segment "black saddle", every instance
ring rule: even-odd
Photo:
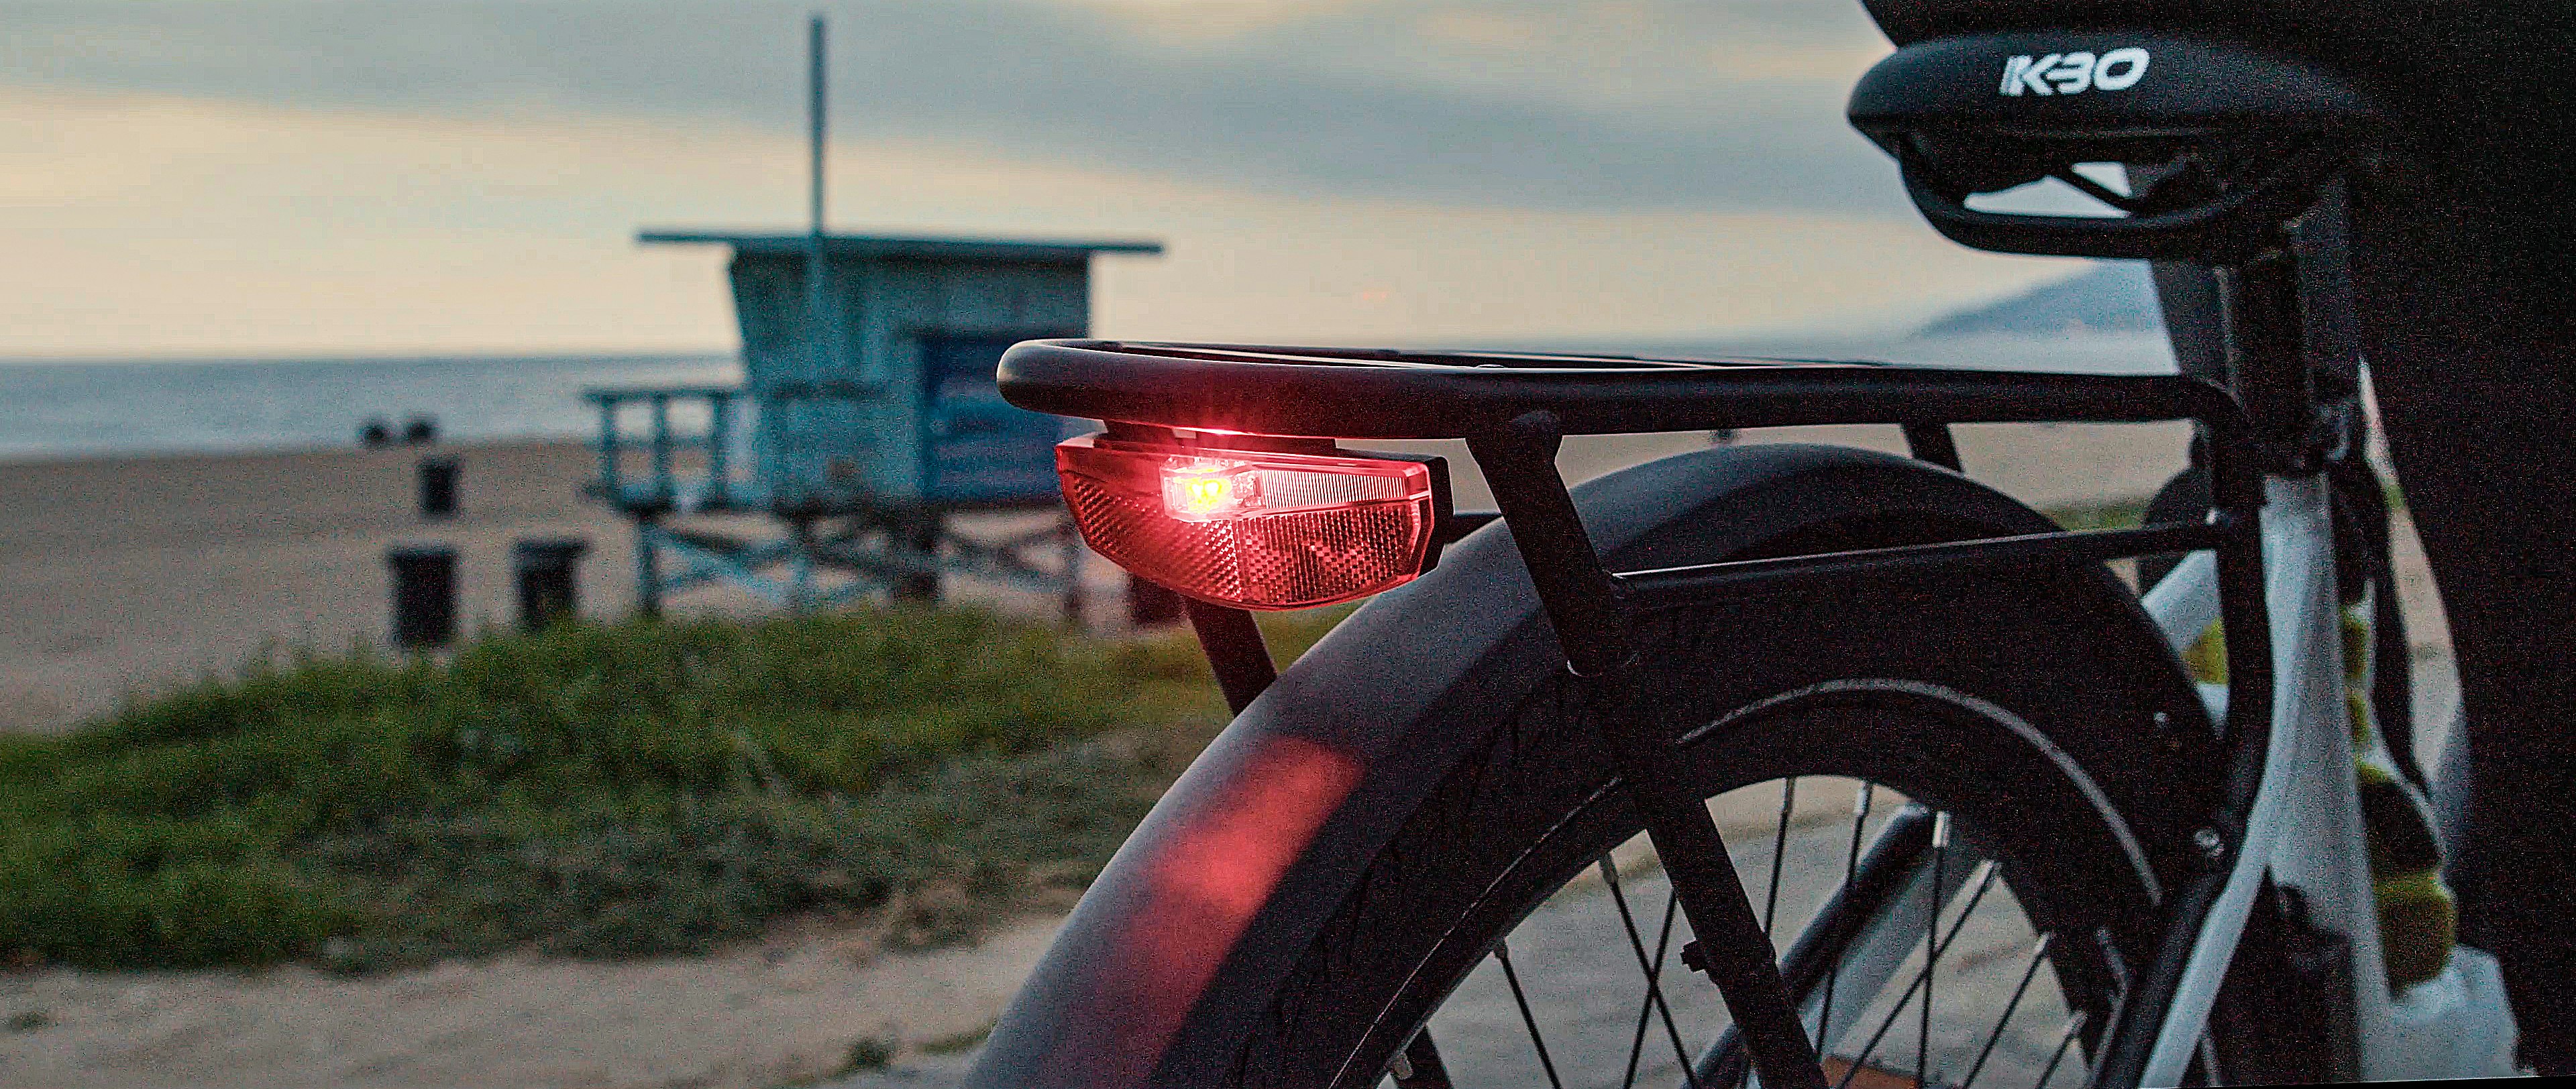
[[[1865,74],[1849,101],[1850,122],[1898,160],[1910,195],[1937,230],[1964,245],[2003,252],[2225,262],[2269,244],[2281,224],[2315,203],[2319,186],[2368,145],[2382,119],[2371,99],[2327,65],[2248,38],[2192,30],[2025,27],[2048,7],[2063,19],[2087,6],[1958,1],[1902,6],[1889,1],[1869,5],[1902,46]],[[2053,177],[2110,205],[2119,215],[2107,218],[2024,215],[1971,209],[1968,199]],[[2126,193],[2074,169],[2092,163],[2121,164],[2129,182]]]

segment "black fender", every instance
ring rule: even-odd
[[[1564,663],[1506,524],[1493,524],[1454,544],[1431,574],[1369,602],[1289,668],[1210,745],[1123,846],[1067,921],[1047,955],[999,1021],[966,1084],[1000,1089],[1084,1085],[1217,1085],[1261,1010],[1201,996],[1266,994],[1293,966],[1364,868],[1435,786],[1480,743],[1473,730],[1428,730],[1444,707],[1514,707]],[[1577,506],[1606,563],[1620,571],[1675,566],[1793,548],[1833,547],[1839,527],[1927,523],[1959,538],[2051,531],[2055,524],[2017,501],[1935,465],[1859,449],[1783,444],[1706,449],[1631,468],[1573,489]],[[2128,706],[2151,706],[2207,737],[2207,719],[2185,673],[2126,585],[2101,567],[2048,582],[2051,591],[1998,618],[1991,591],[1975,608],[1980,640],[2027,620],[2029,637],[1999,654],[2048,653],[2059,672],[2030,680],[2032,700],[2068,699],[2065,669],[2083,669]],[[1984,695],[2027,671],[2001,665]],[[1908,630],[1904,638],[1940,639],[1943,632]]]

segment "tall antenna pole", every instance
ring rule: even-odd
[[[810,211],[812,233],[819,238],[825,231],[827,120],[827,83],[826,24],[824,16],[818,13],[810,17],[809,28]]]
[[[831,315],[827,311],[827,267],[825,254],[827,113],[826,25],[824,17],[816,12],[809,20],[809,146],[810,224],[807,267],[808,315],[812,330],[812,352],[815,380],[828,377],[834,357]]]

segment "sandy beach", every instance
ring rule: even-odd
[[[211,671],[227,672],[265,649],[305,646],[328,652],[382,641],[389,618],[385,548],[398,542],[439,541],[458,546],[464,624],[509,623],[508,549],[521,536],[586,535],[593,543],[581,586],[586,610],[617,616],[632,607],[631,544],[621,522],[576,494],[594,462],[578,444],[537,444],[438,447],[462,462],[463,496],[459,518],[430,524],[417,518],[414,474],[420,449],[356,450],[0,463],[0,651],[0,729],[54,729],[108,709],[124,694],[157,690]]]
[[[110,709],[122,695],[156,691],[210,672],[227,672],[256,655],[302,647],[328,651],[382,643],[388,622],[387,547],[404,542],[442,542],[458,547],[465,627],[512,622],[508,546],[522,536],[580,536],[592,542],[580,578],[583,612],[600,618],[626,616],[634,606],[632,534],[626,522],[578,493],[596,464],[587,448],[574,442],[439,446],[462,463],[463,499],[458,517],[430,523],[416,516],[414,472],[419,448],[0,462],[0,637],[0,730],[55,730]],[[2146,494],[2179,462],[2179,425],[2134,427],[1962,427],[1961,441],[1971,474],[2043,507]],[[1575,480],[1708,442],[1702,433],[1573,439],[1562,461]],[[1828,428],[1749,433],[1745,441],[1821,440],[1902,449],[1893,428]],[[693,591],[672,602],[676,613],[742,611],[761,607],[752,598],[717,587]],[[1457,489],[1461,507],[1488,506],[1491,498],[1473,472],[1461,471]],[[1110,602],[1117,573],[1097,564],[1086,575]],[[1014,595],[965,584],[957,595],[1012,605]],[[1463,471],[1470,464],[1459,444],[1399,444],[1444,450]],[[1094,609],[1099,623],[1114,623],[1116,607]]]
[[[973,950],[880,956],[862,931],[781,933],[758,945],[700,959],[594,964],[512,957],[348,980],[292,968],[259,973],[92,973],[46,968],[0,973],[0,1015],[42,1014],[42,1024],[0,1035],[0,1087],[103,1085],[774,1085],[835,1070],[856,1038],[889,1038],[932,1084],[957,1061],[924,1049],[989,1023],[1043,947],[1055,920],[1035,917]],[[413,466],[421,450],[343,451],[0,463],[0,729],[54,731],[111,708],[125,693],[148,693],[283,647],[379,645],[387,622],[386,546],[403,541],[444,541],[460,547],[467,624],[509,622],[508,545],[518,536],[587,536],[594,546],[581,575],[584,612],[619,617],[633,609],[631,541],[624,522],[577,494],[594,463],[580,444],[524,443],[440,448],[463,460],[463,513],[428,524],[414,514]],[[2145,496],[2181,463],[2182,425],[1963,427],[1959,436],[1968,473],[2043,508]],[[2451,702],[2446,639],[2412,532],[2400,530],[2401,557],[2428,743]],[[1576,480],[1710,442],[1694,433],[1573,440],[1561,462]],[[1892,427],[1755,432],[1741,441],[1833,441],[1901,451]],[[1104,591],[1090,621],[1103,629],[1117,625],[1116,571],[1096,562],[1085,577]],[[751,599],[707,589],[675,601],[676,612],[749,611]],[[961,586],[958,593],[1042,614],[1050,602]],[[1489,502],[1470,471],[1457,484],[1462,508]]]
[[[920,953],[881,953],[866,932],[791,933],[703,958],[604,963],[509,957],[370,977],[333,977],[295,966],[266,972],[16,973],[0,975],[0,1005],[12,1012],[44,1010],[46,1026],[0,1036],[0,1086],[55,1089],[239,1086],[245,1089],[346,1086],[673,1087],[752,1089],[811,1083],[843,1068],[855,1040],[876,1040],[898,1049],[915,1065],[944,1065],[976,1040],[1050,941],[1059,920],[1049,916],[1002,928],[977,946]]]

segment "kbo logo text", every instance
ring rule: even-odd
[[[2013,56],[2006,61],[1999,90],[2006,96],[2076,94],[2089,90],[2118,91],[2131,87],[2143,77],[2151,60],[2147,49],[2129,46],[2097,55],[2088,51],[2049,54],[2035,58],[2029,55]]]

